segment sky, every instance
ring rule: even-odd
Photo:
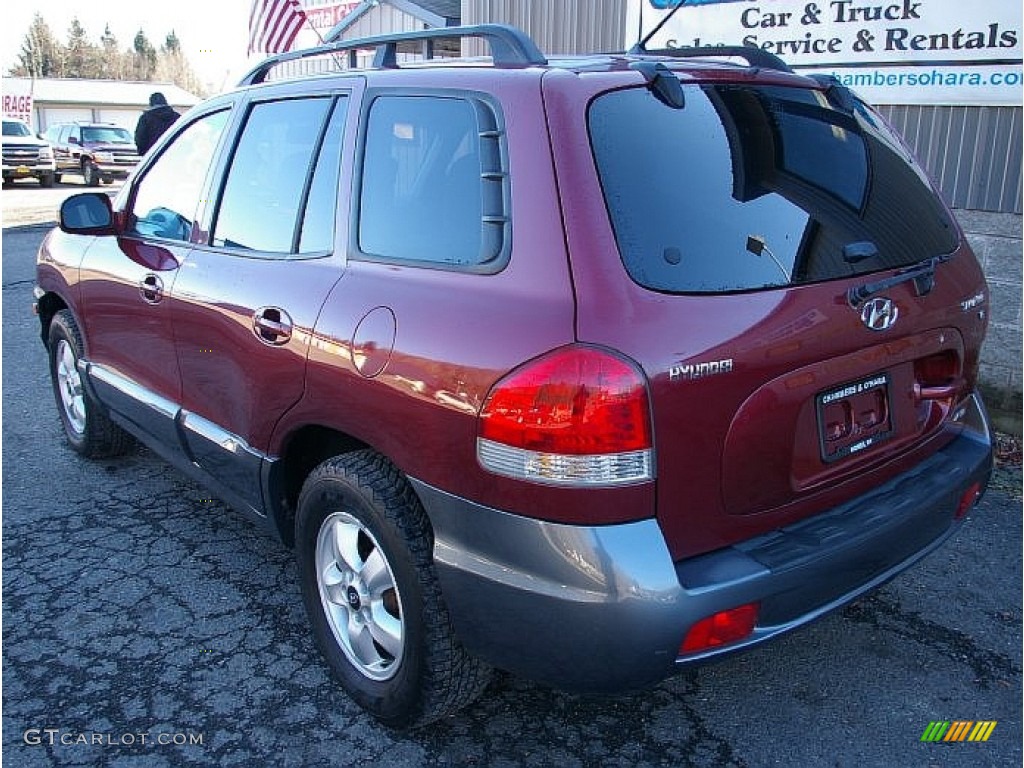
[[[90,40],[97,43],[108,23],[121,49],[130,48],[137,32],[142,29],[155,48],[161,45],[169,32],[174,31],[181,42],[184,53],[199,77],[215,91],[232,86],[249,69],[247,56],[249,0],[174,0],[158,3],[141,0],[101,0],[97,2],[62,0],[17,0],[5,3],[0,13],[0,63],[4,75],[17,63],[17,55],[34,16],[38,11],[59,41],[65,41],[72,19],[77,17]]]

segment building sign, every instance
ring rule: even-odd
[[[33,96],[31,90],[30,81],[16,81],[9,78],[3,78],[2,107],[3,117],[23,120],[31,126],[34,124],[33,117]]]
[[[325,3],[314,0],[305,0],[304,5],[309,23],[317,30],[326,31],[332,28],[357,7],[362,3],[358,2],[331,2]]]
[[[993,0],[971,3],[960,0],[818,0],[688,0],[646,46],[650,48],[743,44],[757,47],[780,56],[796,70],[832,74],[870,102],[877,104],[1015,105],[1022,104],[1022,5],[1020,0]],[[652,30],[677,2],[673,0],[630,0],[627,18],[627,48]]]

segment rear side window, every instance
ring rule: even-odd
[[[640,284],[659,291],[704,293],[740,291],[808,283],[908,265],[952,251],[957,245],[954,225],[924,175],[871,112],[861,104],[852,114],[833,108],[820,92],[800,88],[684,85],[685,108],[669,109],[644,89],[619,90],[596,98],[587,115],[592,147],[621,257],[631,277]]]
[[[214,246],[287,254],[295,252],[300,233],[300,216],[308,195],[308,185],[314,157],[321,140],[332,103],[331,97],[283,100],[256,104],[250,111],[229,168],[213,230],[212,242]],[[335,142],[334,157],[323,157],[323,162],[338,166],[340,162]],[[321,234],[316,240],[319,247],[328,239]]]
[[[367,119],[358,222],[358,248],[365,256],[392,261],[428,264],[434,266],[472,268],[496,264],[508,239],[507,180],[496,114],[491,106],[475,98],[388,95],[374,99]]]
[[[335,103],[327,131],[319,151],[305,208],[300,237],[299,253],[326,252],[332,250],[338,188],[341,165],[341,150],[348,99],[342,96]]]

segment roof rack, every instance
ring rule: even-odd
[[[750,46],[743,45],[739,46],[710,46],[669,48],[650,50],[636,45],[627,52],[632,55],[662,56],[683,58],[700,57],[727,57],[740,58],[746,61],[750,66],[790,73],[794,72],[781,58],[764,50]]]
[[[263,83],[271,68],[288,61],[348,51],[349,66],[354,68],[356,50],[374,48],[375,52],[373,68],[397,68],[397,44],[412,41],[425,41],[424,56],[428,59],[433,59],[433,46],[429,43],[436,39],[473,37],[485,39],[490,45],[492,60],[496,66],[517,67],[542,66],[548,63],[546,58],[529,36],[515,27],[497,24],[479,24],[481,25],[449,27],[398,33],[347,40],[328,40],[322,45],[312,48],[278,54],[267,59],[255,67],[239,81],[239,87]]]

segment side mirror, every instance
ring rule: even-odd
[[[76,137],[69,137],[67,141],[68,141],[69,144],[73,144],[78,145],[80,142],[78,138]]]
[[[105,193],[83,193],[74,195],[64,200],[59,209],[59,225],[62,230],[70,234],[93,235],[116,235],[111,200]]]

